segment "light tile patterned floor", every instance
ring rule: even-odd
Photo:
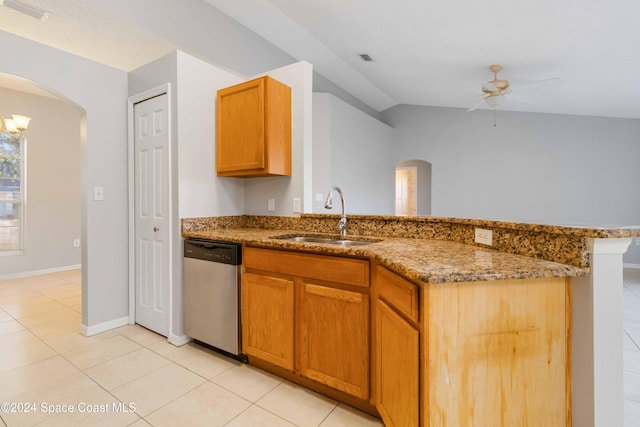
[[[250,366],[239,363],[195,344],[176,347],[168,343],[165,338],[138,326],[126,326],[88,338],[79,334],[81,306],[80,271],[69,271],[25,278],[0,281],[0,402],[36,403],[35,410],[27,413],[0,412],[0,426],[150,426],[225,426],[238,427],[281,426],[364,427],[383,426],[379,420]],[[130,403],[135,403],[135,411],[127,412],[114,410]],[[75,410],[72,414],[59,412],[64,404],[73,404]]]
[[[79,270],[11,280],[0,281],[0,402],[36,403],[35,411],[27,413],[0,412],[0,426],[128,426],[199,426],[257,427],[262,426],[381,427],[381,422],[358,411],[250,366],[244,365],[195,344],[178,347],[169,344],[166,339],[139,326],[127,326],[87,338],[78,333],[81,313]],[[624,389],[625,427],[640,427],[640,270],[626,269],[624,278]],[[61,405],[74,404],[75,413],[60,413]],[[135,406],[135,412],[114,411],[132,402]],[[92,405],[79,412],[81,402]],[[42,408],[54,408],[50,414]]]

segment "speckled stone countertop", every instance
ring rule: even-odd
[[[290,229],[238,227],[239,224],[230,218],[225,227],[217,228],[196,229],[183,227],[185,237],[237,242],[249,245],[281,249],[309,251],[317,253],[356,256],[374,259],[384,266],[410,279],[425,283],[436,283],[560,277],[574,277],[588,274],[588,269],[559,263],[446,240],[393,237],[376,237],[377,242],[364,246],[345,247],[320,243],[301,243],[277,239],[278,236],[305,235],[319,235],[318,233],[294,232]],[[373,235],[359,236],[351,235],[350,238],[372,240]]]
[[[493,231],[493,241],[491,249],[503,253],[509,253],[584,268],[589,268],[589,251],[588,238],[619,238],[640,237],[640,226],[621,227],[550,225],[531,224],[489,220],[440,217],[412,217],[357,215],[348,215],[348,234],[375,237],[429,240],[440,240],[460,243],[474,247],[486,249],[488,247],[475,243],[475,228],[479,227]],[[303,214],[299,217],[275,216],[235,216],[188,218],[182,220],[183,233],[207,230],[231,228],[236,229],[241,228],[275,230],[287,232],[297,231],[309,233],[334,233],[339,215]]]

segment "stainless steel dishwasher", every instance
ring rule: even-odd
[[[185,333],[196,340],[209,345],[220,351],[246,363],[246,356],[240,353],[241,332],[240,321],[240,303],[241,245],[237,243],[215,241],[200,239],[186,239],[184,243],[184,311]]]

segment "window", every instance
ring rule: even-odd
[[[2,132],[0,136],[0,255],[6,255],[19,253],[23,252],[25,207],[25,148],[26,140],[18,135]]]

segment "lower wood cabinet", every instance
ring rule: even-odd
[[[571,426],[571,305],[570,280],[562,278],[520,279],[495,281],[417,284],[377,264],[374,281],[370,287],[370,263],[363,259],[248,247],[243,252],[243,287],[242,291],[243,349],[251,362],[284,377],[374,414],[378,412],[387,427],[436,426],[440,427],[479,426]]]
[[[376,306],[376,337],[377,383],[378,389],[376,406],[387,427],[410,427],[419,426],[420,386],[419,352],[420,336],[419,330],[401,316],[392,308],[380,299]]]
[[[524,279],[478,282],[439,283],[419,286],[378,265],[373,286],[375,293],[375,395],[376,406],[386,426],[424,426],[453,427],[470,425],[479,426],[571,426],[571,321],[571,299],[569,281],[563,278]]]
[[[300,288],[298,319],[297,347],[300,361],[299,372],[303,376],[362,399],[367,399],[369,395],[369,296],[362,293],[305,283],[301,283]]]
[[[250,356],[254,356],[280,367],[290,370],[294,370],[294,281],[261,274],[246,273],[243,278],[242,299],[242,335],[243,351]]]
[[[298,376],[354,397],[367,405],[370,392],[370,327],[369,260],[247,247],[243,253],[244,268],[242,297],[243,351],[251,357],[291,371]]]

